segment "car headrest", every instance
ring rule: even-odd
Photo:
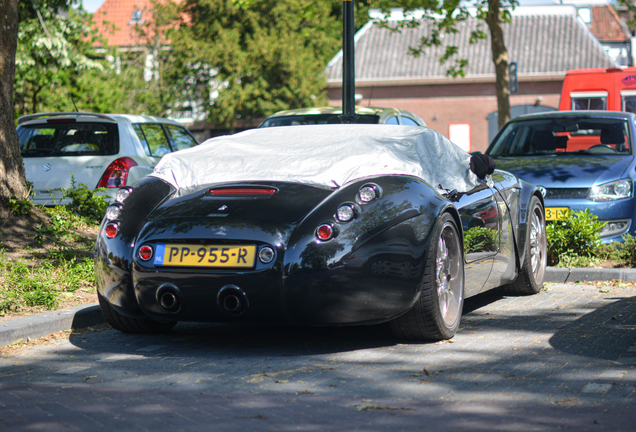
[[[534,132],[532,141],[534,146],[535,151],[556,151],[556,140],[554,134],[550,131],[542,130],[538,130]]]
[[[611,127],[603,128],[601,131],[600,139],[602,144],[621,144],[625,142],[625,137],[623,133],[619,127],[613,126],[609,126]]]
[[[555,147],[558,149],[566,149],[567,147],[567,143],[569,139],[568,136],[556,136],[555,139]]]

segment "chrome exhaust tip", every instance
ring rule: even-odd
[[[234,316],[238,316],[244,313],[249,306],[247,296],[241,289],[234,285],[227,285],[220,289],[217,298],[217,302],[220,308],[225,311]]]
[[[171,313],[176,313],[180,310],[182,301],[181,300],[181,294],[177,287],[172,284],[168,283],[161,285],[157,291],[156,297],[160,307],[165,311]]]

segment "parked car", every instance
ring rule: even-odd
[[[493,169],[485,155],[471,156],[436,132],[424,127],[397,128],[384,125],[316,125],[299,128],[265,128],[214,138],[197,147],[165,156],[152,173],[133,187],[119,188],[116,202],[109,207],[98,234],[95,263],[98,297],[104,316],[113,327],[124,332],[166,332],[179,321],[249,321],[292,322],[313,325],[345,325],[389,322],[397,338],[430,341],[451,338],[459,328],[464,298],[501,286],[510,294],[534,294],[541,290],[546,262],[546,244],[543,199],[538,189],[509,173]],[[487,224],[462,224],[464,220],[487,217]]]
[[[342,107],[315,107],[281,111],[274,114],[265,120],[259,127],[260,128],[279,126],[289,126],[319,124],[340,124],[341,121],[339,117],[342,113]],[[425,122],[415,114],[405,110],[394,108],[368,107],[356,106],[355,111],[358,116],[356,122],[359,124],[384,124],[418,126],[426,126]]]
[[[122,115],[72,112],[29,114],[19,118],[17,131],[20,142],[20,151],[23,158],[27,179],[34,184],[33,199],[34,204],[52,205],[61,200],[62,190],[71,186],[71,173],[77,183],[83,183],[92,188],[108,188],[104,194],[112,201],[119,187],[132,184],[150,173],[163,155],[178,150],[192,147],[199,144],[185,127],[174,121],[158,117],[131,115]]]
[[[520,116],[507,123],[493,140],[486,153],[495,159],[498,167],[510,171],[524,180],[540,187],[544,194],[547,220],[558,220],[572,211],[588,209],[602,221],[608,222],[601,234],[603,242],[622,241],[621,236],[626,233],[635,234],[634,218],[636,209],[636,200],[634,196],[634,181],[636,177],[636,159],[633,152],[636,117],[632,113],[605,111],[557,111],[548,113]]]

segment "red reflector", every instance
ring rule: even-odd
[[[112,188],[124,186],[126,185],[127,178],[130,168],[137,165],[135,161],[129,158],[125,157],[116,160],[111,163],[106,170],[98,183],[97,188],[103,187]]]
[[[236,197],[253,196],[270,196],[274,194],[277,190],[270,188],[220,188],[218,189],[210,189],[209,193],[213,196],[232,196]]]
[[[320,225],[316,231],[316,236],[321,240],[327,240],[331,238],[333,233],[332,228],[331,226],[327,224],[322,224],[324,225]]]
[[[150,260],[152,258],[153,252],[152,248],[149,246],[142,246],[140,249],[138,254],[141,260],[146,261]]]
[[[117,235],[118,229],[118,224],[112,223],[108,224],[107,224],[104,230],[104,232],[107,238],[113,238]]]

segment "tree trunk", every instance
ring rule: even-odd
[[[0,213],[7,209],[9,199],[13,196],[21,199],[26,198],[28,194],[23,163],[19,150],[19,142],[15,127],[13,94],[14,90],[15,58],[17,46],[18,20],[17,0],[0,0]]]
[[[500,0],[488,0],[489,8],[486,18],[486,21],[490,31],[492,55],[496,73],[496,89],[498,109],[498,124],[500,129],[509,121],[511,116],[510,109],[509,90],[508,53],[504,41],[500,7]]]

